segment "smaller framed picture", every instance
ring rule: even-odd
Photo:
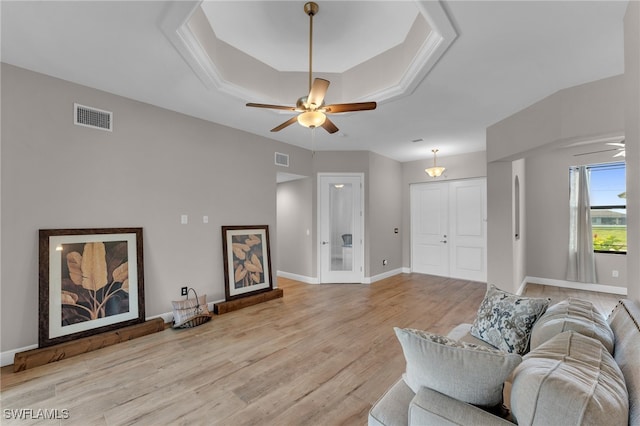
[[[271,267],[270,258],[268,225],[257,225],[255,226],[222,226],[222,233],[225,279],[225,296],[227,301],[266,291],[272,290]]]
[[[145,318],[144,298],[143,249],[142,228],[99,228],[95,229],[51,229],[39,231],[39,346],[44,347],[143,322]]]

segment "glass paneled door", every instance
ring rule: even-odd
[[[362,175],[329,175],[321,174],[319,178],[319,241],[320,283],[360,283],[363,279],[363,267],[362,232],[363,227],[362,194]]]

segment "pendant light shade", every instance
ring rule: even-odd
[[[443,167],[440,167],[436,165],[436,154],[438,151],[438,149],[432,149],[432,150],[434,157],[433,163],[433,167],[432,167],[425,169],[425,172],[431,177],[437,177],[441,176],[444,171],[447,170]]]
[[[325,114],[319,111],[309,111],[299,114],[297,118],[299,124],[305,127],[312,128],[319,127],[325,122],[326,118]]]

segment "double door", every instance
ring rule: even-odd
[[[486,267],[487,262],[486,249],[486,178],[418,184],[411,185],[411,266],[413,272],[486,282]]]

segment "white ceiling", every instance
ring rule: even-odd
[[[1,4],[1,55],[4,62],[295,145],[317,150],[369,150],[403,162],[431,156],[431,148],[440,148],[439,157],[484,150],[486,127],[561,89],[623,73],[623,22],[627,1],[442,1],[442,7],[458,36],[413,92],[399,99],[379,103],[377,110],[331,116],[341,132],[331,135],[318,128],[312,145],[311,131],[295,124],[275,134],[269,130],[290,116],[269,110],[246,108],[245,102],[263,102],[267,99],[240,99],[206,85],[166,35],[167,23],[184,22],[199,2],[109,1],[32,2],[3,0]],[[402,42],[423,1],[318,1],[321,10],[314,19],[314,70],[340,72]],[[302,9],[305,1],[237,1],[229,2],[215,1],[202,7],[209,15],[216,36],[279,70],[296,70],[307,66],[308,20]],[[260,75],[247,68],[246,75],[260,83]],[[327,95],[326,103],[332,103],[331,86]],[[296,89],[303,96],[307,87]]]

